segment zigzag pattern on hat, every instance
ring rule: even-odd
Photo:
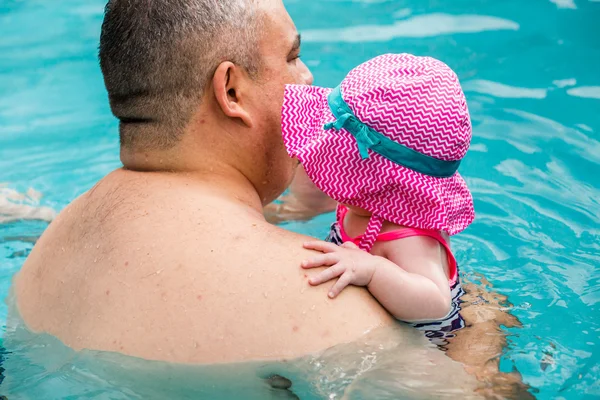
[[[380,56],[365,63],[354,69],[342,83],[343,96],[359,119],[379,132],[398,142],[419,152],[443,160],[458,160],[464,157],[470,144],[471,134],[471,125],[465,98],[456,75],[450,68],[443,63],[430,57],[418,57],[408,54]]]
[[[355,138],[345,129],[323,131],[323,124],[334,121],[327,102],[327,96],[331,90],[315,87],[290,85],[286,87],[282,116],[282,129],[284,142],[289,153],[298,158],[315,184],[328,195],[339,202],[365,209],[397,224],[418,228],[440,230],[453,235],[465,229],[474,219],[472,196],[459,173],[449,178],[435,178],[421,174],[396,164],[372,152],[368,159],[363,160],[358,152]],[[443,160],[458,160],[463,158],[468,149],[471,138],[471,125],[465,98],[456,75],[445,64],[431,58],[402,54],[381,56],[363,64],[350,72],[342,84],[343,97],[359,119],[377,131],[402,144],[424,154]]]

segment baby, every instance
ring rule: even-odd
[[[459,281],[457,264],[451,250],[449,236],[463,231],[474,219],[472,196],[457,170],[470,145],[471,125],[467,104],[456,74],[445,64],[435,59],[404,54],[387,54],[375,58],[353,69],[338,87],[333,89],[296,85],[286,86],[282,114],[283,140],[290,155],[298,159],[315,185],[337,202],[337,219],[326,242],[308,242],[304,247],[324,253],[302,263],[303,268],[329,267],[309,279],[310,285],[319,285],[337,278],[328,296],[334,299],[348,285],[364,286],[395,317],[431,332],[451,332],[460,328],[463,323],[459,315],[459,297],[463,294]]]

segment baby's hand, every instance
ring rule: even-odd
[[[325,253],[312,259],[303,261],[301,266],[306,269],[326,266],[330,266],[328,269],[309,279],[309,283],[314,286],[319,285],[337,277],[339,278],[328,294],[330,298],[335,298],[344,288],[350,284],[357,286],[367,286],[371,281],[378,264],[378,257],[372,255],[364,251],[360,250],[358,246],[350,242],[345,243],[341,246],[326,242],[320,241],[312,241],[304,244],[304,248],[319,251]]]

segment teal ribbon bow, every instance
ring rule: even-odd
[[[344,128],[353,134],[357,140],[358,150],[363,160],[369,157],[368,149],[372,149],[375,145],[380,143],[379,137],[372,133],[376,133],[358,119],[348,107],[348,110],[341,108],[338,110],[341,115],[337,116],[337,120],[327,124],[324,127],[325,130],[334,129],[338,131]],[[347,106],[344,101],[344,105]]]
[[[452,177],[456,172],[462,160],[452,161],[440,160],[420,153],[399,143],[392,140],[363,123],[353,112],[342,96],[341,87],[337,86],[328,96],[328,104],[336,120],[324,125],[325,130],[335,129],[337,131],[344,129],[351,133],[356,139],[359,152],[363,160],[369,157],[369,149],[395,163],[425,175],[441,178]]]

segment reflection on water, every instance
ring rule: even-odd
[[[480,385],[473,376],[467,374],[461,364],[452,361],[413,330],[402,326],[396,326],[375,331],[355,343],[339,346],[315,356],[282,362],[208,366],[188,366],[146,361],[116,354],[87,351],[75,352],[51,337],[29,333],[12,309],[4,344],[9,350],[3,363],[7,371],[1,392],[10,398],[27,399],[97,398],[106,399],[257,399],[388,399],[409,398],[413,399],[436,398],[480,398],[474,392]]]
[[[397,21],[389,25],[382,24],[372,25],[361,25],[344,28],[333,29],[306,30],[302,33],[304,41],[311,42],[324,42],[328,43],[343,42],[351,43],[364,42],[386,42],[393,39],[402,37],[419,38],[458,33],[474,33],[498,30],[519,30],[519,25],[514,22],[494,17],[471,15],[456,16],[444,14],[427,14],[429,15],[416,16],[405,20]]]
[[[505,374],[499,371],[498,355],[506,345],[506,336],[501,327],[520,327],[520,322],[507,312],[511,307],[505,297],[483,288],[490,283],[479,275],[477,285],[465,281],[466,294],[463,299],[463,316],[467,327],[437,346],[427,341],[421,333],[403,324],[398,324],[373,331],[353,343],[339,345],[321,353],[294,360],[206,366],[177,365],[138,359],[117,354],[93,351],[75,352],[51,336],[31,333],[18,315],[12,295],[8,299],[9,311],[4,346],[8,351],[2,362],[6,372],[0,393],[11,398],[28,399],[99,398],[122,399],[138,398],[143,399],[229,399],[233,398],[256,399],[378,399],[481,398],[493,396],[504,398],[527,399],[531,396],[518,373]]]

